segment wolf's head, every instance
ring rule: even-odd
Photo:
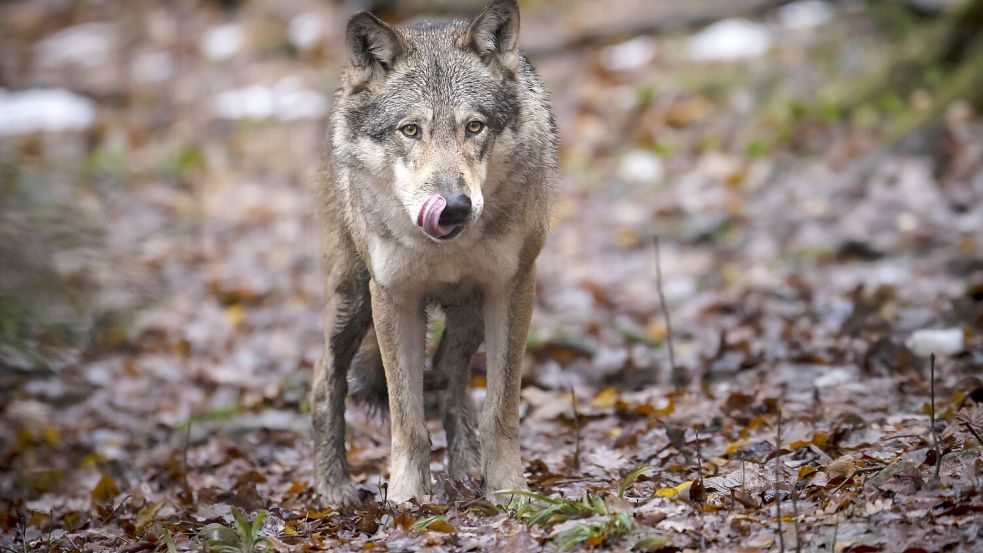
[[[387,218],[386,225],[394,230],[422,231],[433,240],[446,240],[456,237],[481,216],[485,197],[494,192],[495,178],[488,178],[490,161],[507,153],[514,136],[519,111],[517,74],[520,62],[517,44],[519,25],[518,6],[514,0],[493,0],[472,22],[430,23],[395,29],[365,11],[352,17],[347,26],[347,67],[342,90],[348,153],[374,187],[375,211]]]

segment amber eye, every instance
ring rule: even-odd
[[[420,132],[418,125],[414,124],[408,124],[403,126],[399,129],[406,137],[414,138],[418,136]]]
[[[472,120],[467,124],[466,128],[469,134],[476,134],[480,133],[483,129],[485,125],[480,121],[476,120]]]

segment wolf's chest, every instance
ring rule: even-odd
[[[495,287],[511,278],[518,268],[520,241],[517,235],[506,235],[491,241],[478,241],[467,244],[447,244],[432,248],[416,249],[381,240],[374,240],[370,248],[370,260],[373,277],[381,286],[415,295],[419,294],[441,296],[443,289],[452,289],[463,283],[472,283],[482,286]]]

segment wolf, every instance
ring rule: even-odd
[[[423,378],[428,307],[438,306],[446,316],[445,330],[433,360],[434,371],[444,383],[441,419],[447,434],[447,468],[450,478],[482,478],[486,492],[526,487],[520,455],[519,401],[521,366],[533,304],[535,261],[547,237],[549,212],[558,179],[556,126],[543,85],[518,47],[519,11],[515,0],[494,0],[471,21],[428,22],[397,28],[364,11],[350,18],[346,32],[347,63],[328,120],[318,198],[325,277],[325,349],[313,372],[312,389],[316,490],[323,504],[356,505],[368,498],[351,480],[345,452],[345,402],[350,386],[353,397],[384,402],[391,426],[390,475],[386,491],[388,501],[424,500],[432,495],[431,442],[425,422]],[[476,425],[468,389],[470,359],[483,342],[487,352],[487,394]]]

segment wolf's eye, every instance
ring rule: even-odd
[[[483,129],[485,125],[481,121],[475,120],[471,120],[466,126],[468,133],[472,134],[476,134],[480,133]]]
[[[414,124],[408,124],[403,126],[399,129],[406,137],[414,138],[418,136],[420,131],[418,125]]]

